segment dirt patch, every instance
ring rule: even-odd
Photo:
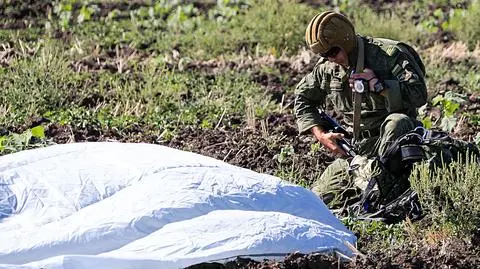
[[[446,242],[433,246],[426,244],[421,244],[415,243],[407,244],[398,249],[391,249],[386,252],[379,250],[369,253],[367,261],[362,264],[366,266],[361,268],[447,268],[478,268],[480,265],[480,258],[478,257],[479,249],[473,247],[468,243],[459,239],[453,239]]]
[[[368,253],[363,256],[357,256],[352,261],[337,258],[331,255],[326,255],[315,253],[306,254],[298,253],[293,253],[286,256],[283,261],[275,261],[271,260],[259,261],[243,258],[238,258],[225,264],[215,263],[204,263],[188,267],[188,269],[241,269],[331,269],[335,268],[350,269],[406,268],[478,268],[480,265],[479,250],[472,247],[460,239],[455,239],[437,246],[408,244],[400,248],[394,248],[386,250],[379,250]]]
[[[52,1],[38,1],[34,0],[22,1],[12,0],[14,1],[1,1],[0,6],[0,17],[3,22],[4,23],[0,23],[0,29],[23,29],[29,27],[36,27],[42,25],[42,19],[47,18],[48,13],[52,11]]]
[[[341,264],[337,258],[330,256],[317,253],[307,254],[297,253],[293,253],[286,256],[282,262],[265,260],[263,261],[258,261],[248,258],[237,258],[224,264],[218,263],[204,263],[187,267],[187,269],[221,269],[225,268],[232,269],[238,269],[242,268],[249,269],[273,268],[278,269],[310,269],[308,268],[317,269],[334,269],[341,268]]]
[[[235,128],[209,129],[201,130],[193,128],[187,128],[183,130],[167,144],[168,146],[195,152],[221,160],[225,161],[231,164],[250,169],[259,172],[271,174],[278,170],[280,165],[278,157],[284,147],[292,147],[295,154],[295,162],[301,172],[307,181],[310,179],[308,175],[317,174],[324,170],[326,163],[333,160],[331,156],[323,151],[312,153],[311,148],[312,140],[307,138],[303,139],[299,139],[294,119],[292,115],[286,115],[279,114],[268,116],[264,123],[259,123],[253,128],[249,127]],[[291,165],[294,157],[287,159],[282,165],[287,166]]]
[[[149,127],[144,126],[140,123],[122,131],[111,129],[103,129],[93,125],[82,127],[78,126],[62,125],[55,123],[46,124],[46,136],[50,138],[56,143],[96,141],[142,142],[156,144],[160,144],[179,149],[194,152],[262,173],[273,174],[281,168],[295,168],[304,184],[311,184],[315,177],[312,175],[319,175],[334,158],[324,150],[312,151],[311,146],[314,140],[310,137],[298,137],[298,133],[293,115],[275,114],[269,116],[264,120],[256,123],[255,127],[248,127],[238,116],[225,119],[226,125],[216,129],[201,129],[197,127],[186,127],[181,130],[169,141],[159,141],[158,137],[149,132]],[[279,161],[279,155],[284,147],[292,147],[293,155],[286,156],[283,160]],[[22,128],[26,129],[36,125],[38,120],[33,120]],[[18,133],[22,130],[14,130]]]
[[[112,73],[128,73],[131,71],[133,63],[141,62],[150,56],[149,55],[132,47],[126,46],[117,46],[113,48],[104,50],[100,52],[96,51],[89,55],[70,64],[70,67],[77,72],[93,72],[105,70],[109,71]]]

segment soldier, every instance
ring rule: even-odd
[[[313,17],[306,30],[306,43],[313,52],[322,56],[311,73],[305,76],[297,86],[295,92],[295,114],[300,134],[310,133],[325,147],[337,156],[345,156],[345,152],[337,145],[337,140],[343,138],[344,134],[329,132],[325,120],[321,118],[318,109],[325,109],[329,104],[338,116],[342,117],[345,123],[354,134],[354,144],[358,155],[350,162],[344,158],[339,158],[329,165],[322,175],[313,185],[312,190],[332,207],[340,205],[349,199],[357,199],[368,183],[368,179],[376,170],[373,157],[383,154],[390,144],[400,136],[414,129],[420,123],[416,120],[417,108],[427,103],[427,90],[424,78],[425,69],[417,53],[409,46],[401,42],[380,38],[365,37],[357,34],[351,21],[342,14],[330,11],[326,11]],[[362,95],[352,90],[354,81],[362,81],[365,89]],[[357,164],[356,178],[350,172],[353,163]],[[355,103],[359,104],[355,110]]]

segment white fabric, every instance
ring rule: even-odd
[[[327,208],[317,196],[308,190],[282,181],[278,178],[230,165],[215,159],[158,145],[115,143],[76,143],[25,151],[0,157],[0,268],[121,268],[180,268],[202,262],[238,256],[292,252],[337,251],[352,256],[344,241],[355,244],[356,238]]]

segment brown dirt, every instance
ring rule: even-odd
[[[362,268],[366,269],[393,268],[410,268],[414,269],[419,268],[478,268],[480,261],[478,249],[473,249],[464,242],[460,240],[453,240],[438,246],[418,245],[408,244],[398,249],[391,249],[380,251],[371,252],[363,256],[358,256],[351,261],[336,258],[330,255],[326,255],[315,253],[306,254],[300,253],[293,253],[286,256],[283,261],[275,261],[269,260],[259,261],[243,258],[238,258],[225,264],[213,263],[204,263],[188,267],[188,269],[235,269],[239,268],[258,269],[332,269],[336,268],[349,269],[357,269]]]
[[[267,131],[262,131],[260,123],[257,124],[255,129],[247,127],[239,128],[234,128],[210,129],[206,130],[190,128],[184,130],[167,144],[169,146],[195,152],[222,160],[232,164],[260,172],[272,174],[279,167],[279,163],[275,159],[275,155],[279,154],[283,146],[289,145],[293,147],[295,153],[300,155],[297,168],[302,167],[301,171],[305,176],[323,171],[325,162],[333,160],[329,155],[322,151],[314,154],[309,154],[311,142],[309,139],[298,139],[293,115],[269,115],[266,120]],[[229,121],[239,121],[234,118]],[[289,161],[286,165],[292,164]]]
[[[23,29],[29,27],[35,27],[41,25],[40,18],[46,18],[48,13],[52,10],[52,1],[41,1],[33,0],[23,1],[14,0],[10,1],[0,1],[0,29]]]

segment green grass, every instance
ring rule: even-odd
[[[436,230],[451,231],[451,236],[459,236],[468,238],[477,229],[480,224],[480,207],[477,200],[480,196],[480,170],[476,159],[468,159],[463,162],[455,162],[444,168],[439,168],[437,172],[431,175],[427,164],[420,165],[415,168],[411,178],[412,187],[418,192],[421,202]]]
[[[240,115],[245,114],[247,99],[252,99],[255,113],[259,117],[274,109],[274,105],[261,87],[251,81],[247,73],[226,72],[215,76],[194,72],[183,73],[170,70],[163,64],[152,60],[141,66],[136,66],[130,74],[114,74],[105,71],[100,73],[76,73],[69,66],[69,60],[59,52],[61,47],[56,43],[47,43],[33,56],[21,57],[12,61],[10,68],[0,74],[0,78],[4,83],[4,93],[0,98],[2,104],[7,104],[11,112],[1,119],[1,124],[9,126],[19,124],[27,117],[46,116],[59,123],[83,126],[90,123],[105,127],[121,127],[127,119],[165,128],[187,125],[197,125],[203,122],[204,127],[215,125],[222,113],[229,115]]]
[[[480,1],[476,0],[473,0],[469,5],[467,10],[461,9],[454,9],[451,18],[449,22],[446,26],[447,29],[455,33],[458,39],[468,44],[471,49],[472,49],[479,44],[480,36],[480,32],[478,26],[480,23]]]
[[[417,41],[423,40],[428,36],[428,32],[416,25],[413,20],[409,19],[413,16],[413,11],[407,12],[405,14],[401,15],[394,13],[376,13],[369,8],[362,6],[353,9],[349,12],[357,32],[366,35],[376,37],[381,37],[396,40],[402,40],[402,41],[417,45],[422,45]]]

